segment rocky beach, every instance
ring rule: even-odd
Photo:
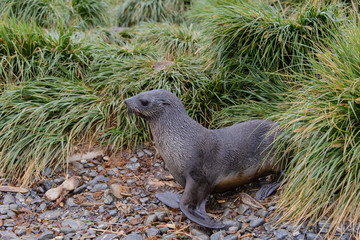
[[[266,183],[270,178],[262,179],[258,182],[245,185],[233,191],[211,196],[206,209],[212,217],[223,220],[226,228],[218,230],[212,230],[204,228],[190,221],[177,209],[170,209],[157,200],[154,195],[158,192],[167,191],[182,192],[182,187],[174,181],[160,157],[156,156],[153,146],[144,146],[133,151],[123,151],[111,157],[103,155],[88,159],[81,159],[71,162],[66,170],[62,169],[43,169],[41,177],[35,180],[33,184],[27,189],[17,188],[18,192],[1,192],[0,199],[0,237],[5,240],[12,239],[35,240],[56,239],[60,240],[77,239],[94,239],[99,240],[122,239],[131,240],[154,239],[171,239],[232,240],[241,239],[245,240],[256,239],[289,239],[300,240],[327,239],[326,234],[329,230],[330,225],[325,219],[320,221],[315,225],[307,228],[289,223],[275,224],[276,217],[275,212],[281,189],[274,195],[258,202],[251,198],[262,183]],[[76,183],[71,190],[63,192],[50,201],[46,194],[68,184],[69,179],[73,179]],[[333,239],[356,239],[345,226],[343,230],[338,228]],[[3,186],[12,187],[9,183],[3,181]]]

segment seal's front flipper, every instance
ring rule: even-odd
[[[271,195],[272,194],[281,186],[282,182],[275,182],[273,183],[267,184],[261,187],[256,193],[255,199],[258,200],[265,198]]]
[[[172,208],[179,209],[180,207],[180,205],[181,195],[176,193],[170,192],[164,192],[162,193],[158,193],[155,195],[156,197],[157,198],[166,205]]]
[[[180,202],[180,208],[183,213],[192,221],[198,224],[208,228],[216,228],[214,229],[223,228],[225,225],[221,221],[217,222],[210,218],[206,212],[205,206],[208,194],[208,185],[206,181],[200,182],[196,182],[190,177],[186,177],[186,183],[185,190]]]

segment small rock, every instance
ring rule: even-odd
[[[317,236],[319,235],[315,233],[306,233],[306,239],[309,240],[314,240],[317,239],[315,240],[321,239],[321,236]]]
[[[102,235],[97,237],[96,240],[113,240],[118,239],[117,236],[119,235],[115,234],[104,234]]]
[[[112,176],[114,176],[118,174],[118,169],[117,168],[114,168],[107,170],[107,175]]]
[[[12,219],[5,219],[4,222],[3,226],[6,227],[12,227],[16,226],[16,224],[14,220]]]
[[[163,234],[162,239],[176,239],[179,237],[175,234],[166,234],[168,235],[164,235]]]
[[[149,225],[154,222],[156,222],[158,218],[157,218],[156,214],[151,214],[150,216],[149,214],[145,220],[144,225]]]
[[[235,227],[239,228],[240,227],[240,223],[236,221],[230,220],[226,220],[222,222],[224,223],[223,224],[226,226],[224,228],[227,230],[229,230],[230,227]]]
[[[66,201],[66,205],[69,207],[76,207],[79,205],[75,202],[74,198],[68,198]]]
[[[223,240],[238,240],[238,235],[234,234],[230,235],[229,235],[223,238]]]
[[[87,162],[87,160],[83,159],[79,161],[81,162],[80,163],[82,164],[86,164]]]
[[[54,181],[50,180],[44,180],[42,184],[42,185],[45,190],[46,191],[47,191],[52,188],[53,188],[55,184]]]
[[[91,192],[95,192],[99,191],[106,190],[108,187],[106,183],[98,183],[100,184],[95,184],[91,190]]]
[[[150,151],[146,149],[144,149],[143,152],[150,157],[154,154]]]
[[[126,240],[143,240],[143,238],[140,234],[132,233],[130,234],[125,238],[123,239]]]
[[[160,230],[156,228],[151,228],[149,229],[148,230],[147,228],[146,233],[148,237],[155,236],[159,235],[160,234]]]
[[[6,213],[10,210],[10,206],[8,205],[0,205],[0,214],[3,215],[8,214]]]
[[[277,229],[279,230],[275,230],[274,233],[275,236],[277,240],[279,240],[288,239],[290,235],[290,234],[287,230],[281,229]]]
[[[50,177],[51,173],[52,173],[52,169],[50,168],[45,168],[41,170],[41,174],[46,177]]]
[[[97,167],[97,171],[100,172],[104,170],[104,167],[102,165],[98,165]]]
[[[19,202],[24,202],[25,200],[25,196],[21,193],[17,193],[15,196],[16,200],[21,201]]]
[[[142,151],[138,151],[137,153],[137,157],[140,158],[142,158],[144,156],[144,152]]]
[[[28,228],[27,227],[19,226],[18,226],[16,230],[15,229],[14,233],[20,236],[24,235],[25,234],[26,234]]]
[[[140,167],[140,163],[130,163],[125,166],[128,170],[129,169],[135,171]]]
[[[190,233],[194,235],[197,238],[201,240],[206,240],[210,239],[209,236],[207,236],[206,232],[202,231],[202,230],[195,228],[194,228],[190,230]]]
[[[165,217],[167,217],[167,213],[164,211],[155,211],[155,214],[160,222],[161,222],[165,221]]]
[[[48,230],[49,231],[46,231],[40,235],[37,239],[38,240],[46,240],[54,238],[55,236],[53,232]]]
[[[245,204],[240,204],[238,210],[239,214],[243,214],[249,209],[251,208],[247,205]]]
[[[41,219],[48,220],[55,220],[59,218],[61,216],[62,212],[58,210],[50,210],[48,211],[47,211],[39,215],[40,220]]]
[[[89,181],[88,185],[90,186],[94,186],[96,184],[100,182],[101,183],[105,183],[109,181],[110,180],[109,178],[104,176],[105,175],[100,175],[96,176],[93,180]]]
[[[86,229],[86,224],[83,222],[79,220],[69,219],[64,220],[61,224],[62,229],[63,228],[67,228],[68,227],[72,229],[73,229],[74,232]]]
[[[16,236],[16,234],[10,231],[0,231],[0,236],[2,240],[20,240],[20,238]]]
[[[258,219],[254,219],[250,221],[250,227],[257,227],[263,225],[265,222],[265,220],[261,218],[256,218]]]
[[[46,199],[50,201],[54,201],[59,198],[61,194],[63,191],[63,190],[62,186],[61,186],[54,188],[50,189],[47,191],[46,191],[45,195]]]
[[[13,195],[9,193],[5,195],[3,200],[3,204],[5,205],[9,205],[9,204],[17,202],[16,201],[16,200]]]
[[[210,240],[222,240],[224,238],[225,234],[223,231],[219,231],[215,233],[210,236]]]
[[[11,218],[12,217],[16,215],[12,210],[10,210],[7,212],[7,216]]]
[[[269,212],[267,210],[263,209],[259,209],[256,214],[258,216],[262,218],[264,218],[268,216],[269,214]]]
[[[71,164],[75,169],[80,170],[84,169],[83,163],[82,165],[80,162],[73,161],[75,162],[71,162]]]
[[[108,210],[109,215],[114,216],[118,214],[118,210],[116,209],[110,209],[112,210]]]
[[[232,233],[236,232],[239,228],[240,227],[233,226],[231,228],[230,226],[228,230],[231,234]]]
[[[84,191],[85,191],[86,187],[87,188],[86,184],[84,184],[74,190],[73,192],[74,194],[78,194]]]
[[[149,198],[147,197],[143,198],[142,199],[141,197],[140,202],[144,204],[144,203],[148,202]]]
[[[138,159],[137,157],[132,157],[128,160],[130,160],[130,162],[135,163],[139,160]]]
[[[136,225],[141,223],[142,221],[142,219],[138,217],[134,217],[130,219],[129,218],[129,223],[132,225]]]

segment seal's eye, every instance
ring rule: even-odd
[[[149,101],[144,99],[140,99],[140,101],[141,105],[146,107],[147,106],[149,105]]]

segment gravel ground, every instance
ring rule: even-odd
[[[272,214],[276,208],[276,203],[279,198],[280,191],[276,194],[260,202],[265,208],[255,208],[241,202],[241,191],[253,196],[260,183],[253,183],[239,188],[234,191],[212,196],[208,203],[208,211],[210,215],[218,218],[222,217],[226,227],[220,230],[212,230],[201,227],[191,222],[178,210],[167,208],[155,198],[155,193],[163,191],[182,191],[182,187],[174,181],[161,159],[155,157],[153,147],[145,146],[132,152],[128,151],[120,153],[113,157],[100,157],[90,160],[83,160],[70,164],[69,169],[66,174],[62,170],[51,176],[52,169],[43,169],[43,178],[36,181],[27,193],[0,193],[0,235],[2,239],[60,239],[94,239],[98,240],[123,239],[130,240],[153,239],[208,239],[215,240],[219,239],[230,240],[241,239],[245,240],[254,239],[292,239],[296,240],[309,239],[325,239],[325,235],[329,228],[325,220],[308,229],[288,224],[274,227]],[[46,200],[44,193],[48,190],[58,186],[66,179],[72,176],[80,176],[80,184],[76,189],[64,197],[52,202]],[[356,239],[348,232],[338,229],[335,239]],[[262,179],[263,183],[268,179]]]

